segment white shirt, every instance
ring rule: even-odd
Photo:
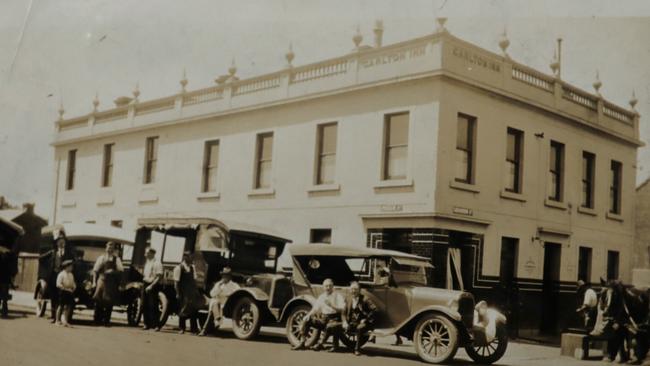
[[[56,284],[57,288],[68,291],[72,292],[76,289],[76,285],[73,273],[63,270],[57,275]]]
[[[218,299],[222,303],[234,292],[240,288],[238,284],[232,280],[226,283],[222,279],[214,285],[210,292],[210,297]]]
[[[148,283],[153,282],[157,276],[163,274],[163,270],[162,266],[159,262],[154,259],[150,260],[148,258],[144,266],[143,275],[143,280]]]
[[[584,296],[583,305],[592,308],[596,307],[598,303],[598,297],[596,293],[592,288],[588,288],[585,292]]]
[[[108,254],[104,254],[100,256],[97,259],[93,268],[94,273],[98,273],[101,267],[104,263],[108,261]],[[115,256],[116,267],[117,271],[121,271],[120,272],[124,270],[122,263],[119,257]]]
[[[345,307],[345,302],[342,295],[336,292],[328,295],[325,291],[318,298],[313,308],[313,312],[320,312],[321,314],[328,315],[335,314]]]

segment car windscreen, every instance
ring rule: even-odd
[[[274,273],[276,270],[276,266],[278,254],[278,243],[263,238],[234,235],[231,238],[230,266],[238,272],[247,273]]]
[[[427,275],[426,271],[427,265],[424,263],[419,263],[415,262],[406,264],[401,264],[394,260],[390,264],[390,270],[393,280],[397,285],[404,284],[412,284],[424,286],[427,286]]]

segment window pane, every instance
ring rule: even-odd
[[[557,175],[552,173],[549,173],[549,182],[548,180],[549,193],[548,191],[549,198],[554,199],[558,198],[557,195],[557,186],[558,184]]]
[[[388,165],[387,174],[389,179],[402,178],[406,178],[407,164],[407,146],[402,146],[388,149]]]
[[[507,138],[507,146],[506,159],[512,161],[516,160],[516,134],[509,132],[508,131]]]
[[[212,143],[209,145],[208,166],[211,167],[215,167],[218,165],[219,157],[219,145],[216,143]]]
[[[155,160],[154,160],[150,162],[150,166],[148,179],[148,183],[151,183],[155,181],[156,172],[157,168],[157,164]]]
[[[326,125],[321,125],[321,149],[320,154],[336,154],[337,138],[337,124],[330,124]]]
[[[457,129],[457,148],[467,150],[469,149],[468,143],[469,141],[469,121],[466,117],[458,116]]]
[[[265,161],[261,163],[260,161],[258,175],[259,173],[257,188],[269,188],[271,185],[271,175],[272,161]]]
[[[327,155],[321,157],[320,164],[319,178],[317,184],[325,184],[334,183],[335,179],[336,155]]]
[[[261,160],[271,160],[272,156],[273,142],[273,135],[269,134],[270,135],[261,135],[260,140],[261,145],[260,148],[260,156]]]
[[[455,179],[463,181],[467,181],[468,177],[469,161],[469,154],[467,151],[456,149],[456,172]]]
[[[112,184],[112,175],[113,169],[112,165],[110,165],[106,167],[105,186],[110,187]]]
[[[550,150],[549,162],[550,170],[553,171],[557,171],[558,169],[557,163],[558,161],[558,148],[557,146],[552,144]]]
[[[516,166],[513,162],[506,161],[505,164],[505,189],[508,190],[514,191],[516,188]]]
[[[177,236],[167,235],[164,246],[163,261],[164,262],[180,263],[182,259],[182,255],[184,251],[185,241],[184,237]]]
[[[399,115],[393,115],[389,117],[389,123],[388,130],[389,128],[388,145],[391,146],[400,145],[404,145],[408,144],[409,114],[401,114]]]

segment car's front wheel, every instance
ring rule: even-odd
[[[247,340],[254,338],[259,332],[261,325],[261,316],[258,304],[251,298],[246,296],[239,299],[235,305],[233,310],[232,323],[233,331],[236,337],[240,339]]]
[[[300,342],[300,337],[301,327],[305,317],[311,309],[311,307],[307,305],[300,305],[293,308],[287,319],[286,328],[286,335],[289,342],[292,346],[297,346]],[[313,346],[320,336],[320,330],[310,327],[307,331],[305,342],[305,346],[308,347]]]
[[[160,316],[159,317],[158,327],[163,327],[167,321],[171,311],[170,302],[168,298],[164,292],[160,291],[158,295],[159,299],[158,307]]]
[[[446,317],[440,314],[435,314],[431,313],[423,316],[417,324],[414,332],[413,339],[416,352],[422,361],[435,364],[444,363],[452,359],[456,354],[458,347],[458,331],[455,325]]]
[[[142,301],[141,297],[136,294],[130,294],[131,298],[127,305],[127,321],[130,326],[136,326],[139,324],[142,314]]]
[[[479,364],[492,364],[499,360],[505,353],[507,347],[508,341],[507,329],[505,324],[499,323],[496,328],[496,336],[491,342],[483,344],[471,344],[466,346],[465,349],[470,358]]]

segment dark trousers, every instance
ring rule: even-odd
[[[59,308],[60,293],[59,289],[54,285],[49,287],[49,292],[51,307],[51,317],[54,321],[56,318],[57,312],[58,306]]]
[[[143,316],[144,325],[149,328],[155,328],[159,326],[159,313],[158,302],[159,290],[156,285],[152,290],[147,292],[144,289],[149,285],[145,283],[144,287],[142,292],[142,296]]]
[[[65,316],[65,321],[69,322],[72,316],[73,311],[75,304],[74,294],[72,292],[63,290],[59,290],[59,302],[56,317],[56,321],[61,321],[61,315]]]
[[[95,319],[98,324],[107,325],[109,325],[111,320],[113,305],[109,305],[98,303],[95,306]]]
[[[627,361],[629,358],[629,354],[625,346],[627,336],[627,332],[623,326],[617,323],[619,329],[612,329],[611,335],[608,339],[607,346],[607,352],[610,359],[614,360],[617,354],[620,354],[620,359],[623,361]]]
[[[338,346],[342,324],[341,326],[340,316],[336,314],[311,316],[309,320],[302,323],[301,330],[301,337],[304,342],[308,329],[311,327],[321,330],[324,332],[319,343],[321,345],[327,341],[330,336],[333,336],[333,346]]]
[[[361,344],[361,338],[373,329],[371,321],[368,319],[359,319],[356,321],[350,322],[348,326],[347,333],[351,334],[356,336],[355,350],[359,351]]]
[[[186,320],[188,320],[189,318],[190,324],[190,329],[192,333],[197,333],[199,328],[198,314],[195,312],[186,317],[183,317],[179,316],[179,329],[185,331],[186,329]]]

